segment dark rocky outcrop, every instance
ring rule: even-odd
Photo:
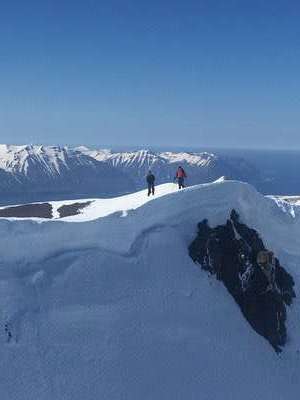
[[[88,201],[86,202],[79,202],[62,206],[58,208],[58,211],[60,218],[68,217],[69,216],[73,216],[79,214],[81,211],[92,203],[92,201]]]
[[[287,338],[286,325],[286,305],[290,305],[295,295],[293,278],[281,265],[277,258],[273,258],[274,272],[274,281],[272,285],[269,278],[257,261],[258,252],[267,250],[257,232],[241,222],[236,211],[232,210],[230,217],[225,224],[212,228],[208,225],[208,221],[204,220],[198,224],[198,235],[189,247],[189,253],[194,262],[199,263],[203,269],[215,274],[217,279],[222,281],[239,306],[243,314],[255,331],[266,338],[277,352],[281,351],[281,347],[286,343]]]
[[[19,206],[8,207],[6,208],[0,209],[0,217],[11,218],[9,217],[18,218],[43,218],[52,219],[52,208],[51,204],[47,203],[37,203],[35,204],[27,204]]]
[[[51,203],[35,203],[22,205],[17,206],[7,207],[0,209],[0,217],[9,218],[11,217],[16,218],[44,218],[51,219],[53,218],[52,207]],[[62,218],[79,214],[81,211],[92,203],[92,201],[87,201],[85,202],[76,202],[71,204],[63,205],[58,208],[59,218]]]

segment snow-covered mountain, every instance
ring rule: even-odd
[[[144,191],[113,199],[87,199],[85,208],[77,215],[51,221],[40,219],[12,220],[0,219],[1,240],[0,245],[0,339],[0,393],[3,400],[37,399],[42,400],[147,399],[164,400],[178,399],[247,400],[260,399],[269,400],[298,400],[300,389],[299,373],[300,363],[300,305],[298,297],[287,310],[287,342],[281,354],[276,354],[267,340],[252,329],[224,285],[194,263],[187,250],[195,238],[198,223],[206,218],[211,227],[225,226],[233,208],[239,213],[241,222],[256,232],[294,279],[297,295],[300,282],[300,207],[279,199],[265,198],[249,185],[230,181],[220,181],[178,191],[173,183],[156,187],[159,198],[148,198]],[[54,213],[67,202],[52,202]]]
[[[145,177],[149,168],[155,173],[157,184],[173,181],[177,167],[181,165],[185,168],[188,175],[187,185],[191,185],[213,181],[222,176],[254,183],[259,179],[259,174],[253,166],[242,159],[236,158],[224,158],[208,153],[197,153],[153,152],[146,150],[131,152],[112,152],[108,150],[93,150],[83,147],[72,148],[55,146],[16,146],[0,145],[0,200],[3,204],[7,202],[13,203],[18,202],[48,200],[55,199],[113,196],[136,191],[145,187]]]
[[[2,201],[11,200],[41,200],[44,198],[60,198],[72,196],[78,197],[96,195],[108,196],[126,193],[133,190],[134,186],[126,176],[120,171],[107,165],[106,163],[98,161],[78,150],[65,147],[53,146],[34,146],[30,145],[22,146],[16,146],[0,145],[0,197]]]
[[[147,150],[142,150],[131,152],[112,152],[108,150],[90,150],[81,146],[80,150],[85,154],[87,154],[99,161],[105,162],[127,174],[134,182],[138,190],[145,186],[145,177],[149,169],[153,171],[159,183],[165,183],[173,180],[177,169],[180,165],[186,170],[188,177],[188,185],[210,182],[214,181],[221,176],[226,176],[227,179],[233,179],[244,180],[251,183],[257,182],[260,178],[260,174],[253,165],[238,157],[221,157],[212,153],[202,152],[197,153],[177,152],[154,152]]]

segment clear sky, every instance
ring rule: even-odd
[[[20,143],[159,146],[273,147],[300,148],[300,3],[295,0],[239,0],[167,0],[12,0],[0,2],[0,143]]]

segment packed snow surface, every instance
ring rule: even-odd
[[[259,232],[268,248],[272,249],[295,279],[296,291],[299,286],[300,236],[300,207],[262,196],[249,185],[231,181],[220,181],[212,184],[201,185],[178,191],[174,184],[158,185],[155,197],[147,197],[145,191],[113,199],[96,199],[78,215],[60,220],[0,220],[1,239],[0,246],[0,292],[2,339],[0,349],[0,393],[3,400],[29,399],[116,400],[120,399],[139,400],[209,399],[213,400],[298,399],[300,391],[300,308],[298,298],[288,310],[289,341],[279,357],[264,338],[253,331],[243,317],[237,305],[221,283],[211,278],[190,260],[187,249],[196,232],[196,224],[205,217],[212,226],[225,223],[232,208],[238,211],[242,221]],[[13,339],[8,340],[4,325],[8,324]]]
[[[143,190],[136,193],[131,194],[110,199],[89,199],[86,201],[91,201],[91,205],[85,208],[83,212],[78,215],[69,217],[63,218],[64,221],[74,222],[91,220],[106,216],[115,212],[121,212],[123,216],[127,215],[128,211],[136,209],[140,207],[151,200],[157,199],[157,198],[177,191],[177,185],[170,183],[172,184],[166,184],[160,185],[156,191],[155,196],[147,197],[147,190]],[[74,201],[68,201],[66,202],[58,201],[56,202],[51,202],[53,209],[53,214],[57,216],[57,211],[61,206],[74,203]]]

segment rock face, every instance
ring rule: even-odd
[[[52,206],[48,203],[37,203],[35,204],[28,204],[0,209],[0,217],[9,218],[43,218],[52,219]]]
[[[286,343],[287,337],[286,324],[286,305],[290,305],[295,295],[293,278],[280,264],[278,259],[274,258],[274,275],[273,282],[257,261],[258,253],[266,249],[262,240],[255,230],[240,222],[239,217],[235,210],[233,210],[226,224],[212,228],[208,225],[208,221],[204,220],[198,224],[198,235],[189,247],[189,253],[194,262],[199,263],[204,270],[216,275],[217,279],[222,281],[239,306],[244,316],[256,332],[265,337],[277,352],[281,351],[281,347]]]

